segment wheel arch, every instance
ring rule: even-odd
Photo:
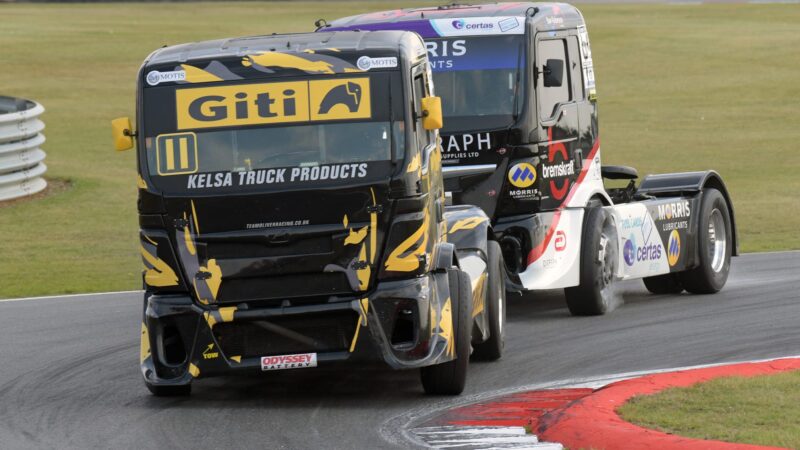
[[[727,203],[730,219],[733,245],[732,252],[733,256],[739,256],[739,242],[733,203],[729,192],[721,176],[713,170],[706,171],[649,175],[642,180],[636,194],[650,195],[656,197],[695,195],[701,192],[705,188],[714,188],[721,192]]]

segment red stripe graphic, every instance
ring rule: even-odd
[[[572,198],[588,172],[589,167],[599,148],[599,137],[595,142],[588,156],[583,160],[585,161],[577,179],[571,188],[566,198],[557,209],[542,242],[531,250],[528,257],[528,265],[532,264],[540,258],[548,246],[557,227],[562,211]]]

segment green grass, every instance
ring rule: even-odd
[[[115,154],[111,146],[109,119],[134,113],[135,77],[142,59],[163,44],[273,32],[310,31],[315,20],[398,6],[401,2],[266,3],[136,4],[0,4],[0,25],[0,94],[33,98],[46,106],[48,176],[72,180],[72,189],[43,199],[0,208],[0,297],[128,289],[139,288],[140,259],[137,252],[136,181],[134,153]],[[799,182],[794,174],[800,167],[796,138],[800,123],[800,59],[795,56],[800,44],[800,9],[793,5],[706,5],[700,6],[586,5],[581,8],[588,22],[597,75],[604,162],[637,166],[641,173],[717,168],[728,183],[734,197],[743,251],[800,249]]]
[[[781,374],[748,378],[740,377],[720,378],[686,388],[672,388],[650,396],[635,397],[617,410],[624,419],[641,426],[688,437],[800,449],[800,370]]]

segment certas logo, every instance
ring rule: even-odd
[[[453,28],[458,29],[463,29],[465,25],[465,21],[462,19],[456,19],[458,20],[453,20],[452,23]]]
[[[575,174],[574,161],[570,160],[566,146],[561,142],[553,142],[553,128],[548,128],[548,162],[543,165],[543,178],[549,179],[549,186],[552,197],[557,200],[562,200],[566,197],[571,183],[571,179]],[[560,162],[556,157],[560,155]]]
[[[650,243],[641,247],[637,246],[634,236],[630,234],[623,247],[623,256],[625,261],[628,266],[633,266],[636,262],[653,261],[659,260],[662,255],[663,246],[659,243]]]
[[[369,89],[369,78],[352,78],[305,81],[266,83],[257,83],[199,88],[186,88],[176,90],[177,125],[179,130],[218,127],[227,127],[262,124],[315,121],[357,119],[371,117]]]
[[[669,220],[676,219],[687,218],[691,215],[690,201],[686,200],[671,202],[657,205],[657,212],[658,220]]]
[[[536,180],[536,172],[534,167],[528,163],[518,163],[511,168],[508,174],[509,182],[514,186],[520,188],[526,188],[532,185]]]
[[[343,105],[352,113],[358,110],[361,100],[362,93],[361,88],[358,84],[351,82],[336,86],[327,93],[320,104],[318,114],[328,114],[332,108],[338,105]]]
[[[670,234],[668,245],[667,256],[668,262],[670,267],[674,266],[678,261],[680,257],[681,247],[680,237],[677,230],[673,230]]]

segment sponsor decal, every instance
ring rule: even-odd
[[[546,23],[549,25],[563,25],[564,21],[565,20],[561,17],[557,16],[549,16],[545,18]]]
[[[686,200],[680,200],[657,205],[657,216],[659,221],[687,218],[690,217],[691,212],[690,201]]]
[[[443,152],[442,159],[447,160],[475,158],[480,156],[479,152],[492,149],[490,133],[477,133],[475,134],[452,135],[442,137],[442,148]]]
[[[572,176],[575,174],[575,170],[574,159],[569,161],[563,161],[559,163],[551,164],[546,163],[542,164],[542,177],[547,179]]]
[[[518,163],[511,167],[508,173],[508,180],[514,187],[521,188],[526,188],[534,184],[536,180],[536,171],[533,165],[526,163]]]
[[[640,262],[655,261],[659,260],[661,257],[663,248],[661,243],[651,243],[641,246],[637,246],[634,236],[630,234],[623,247],[623,254],[625,262],[628,266],[632,266],[636,263]]]
[[[193,174],[187,177],[187,189],[218,188],[236,186],[256,186],[304,182],[315,182],[333,180],[348,180],[365,178],[368,174],[368,163],[344,163],[328,165],[284,168],[278,168],[251,170],[239,172],[222,172]]]
[[[317,353],[307,353],[303,354],[281,355],[261,357],[261,367],[262,371],[277,370],[299,368],[317,367]]]
[[[350,78],[346,79],[312,80],[306,81],[259,83],[198,88],[185,88],[176,90],[177,125],[180,130],[205,128],[228,127],[263,124],[371,118],[370,83],[369,78]]]
[[[366,56],[361,56],[357,61],[357,67],[362,70],[367,71],[371,69],[392,68],[397,67],[398,63],[396,57],[380,57],[374,58]]]
[[[680,258],[681,248],[680,236],[677,230],[672,230],[669,237],[668,247],[667,252],[668,262],[670,267],[675,266]]]
[[[300,220],[295,220],[272,222],[266,222],[246,224],[246,229],[252,229],[269,228],[280,227],[301,226],[310,224],[310,220],[306,219]]]
[[[565,250],[566,246],[566,235],[564,231],[559,230],[556,233],[554,246],[556,251],[561,251]]]
[[[523,34],[524,30],[519,19],[513,16],[501,16],[499,17],[475,17],[452,19],[436,19],[430,20],[430,25],[439,36],[479,35],[504,34]]]
[[[548,167],[547,172],[548,176],[544,176],[545,172],[543,168],[543,178],[549,179],[549,184],[550,192],[554,199],[559,200],[563,200],[566,196],[569,190],[571,183],[571,179],[575,174],[574,161],[570,160],[566,146],[561,142],[553,143],[553,127],[548,128],[548,160],[542,165]],[[560,154],[560,161],[556,158]]]
[[[212,343],[213,344],[209,344],[202,354],[204,359],[208,360],[211,359],[215,359],[219,357],[219,352],[217,352],[214,348],[214,344]]]
[[[688,229],[688,221],[684,220],[685,221],[668,222],[663,224],[662,226],[662,230],[665,231],[670,231],[680,229]]]
[[[151,86],[155,86],[163,82],[171,82],[186,81],[186,72],[182,70],[177,71],[171,71],[167,72],[151,71],[146,75],[146,82]]]
[[[194,133],[183,133],[163,134],[156,137],[156,153],[157,171],[159,175],[166,176],[186,174],[191,174],[197,172],[198,168],[197,145],[197,139]]]

